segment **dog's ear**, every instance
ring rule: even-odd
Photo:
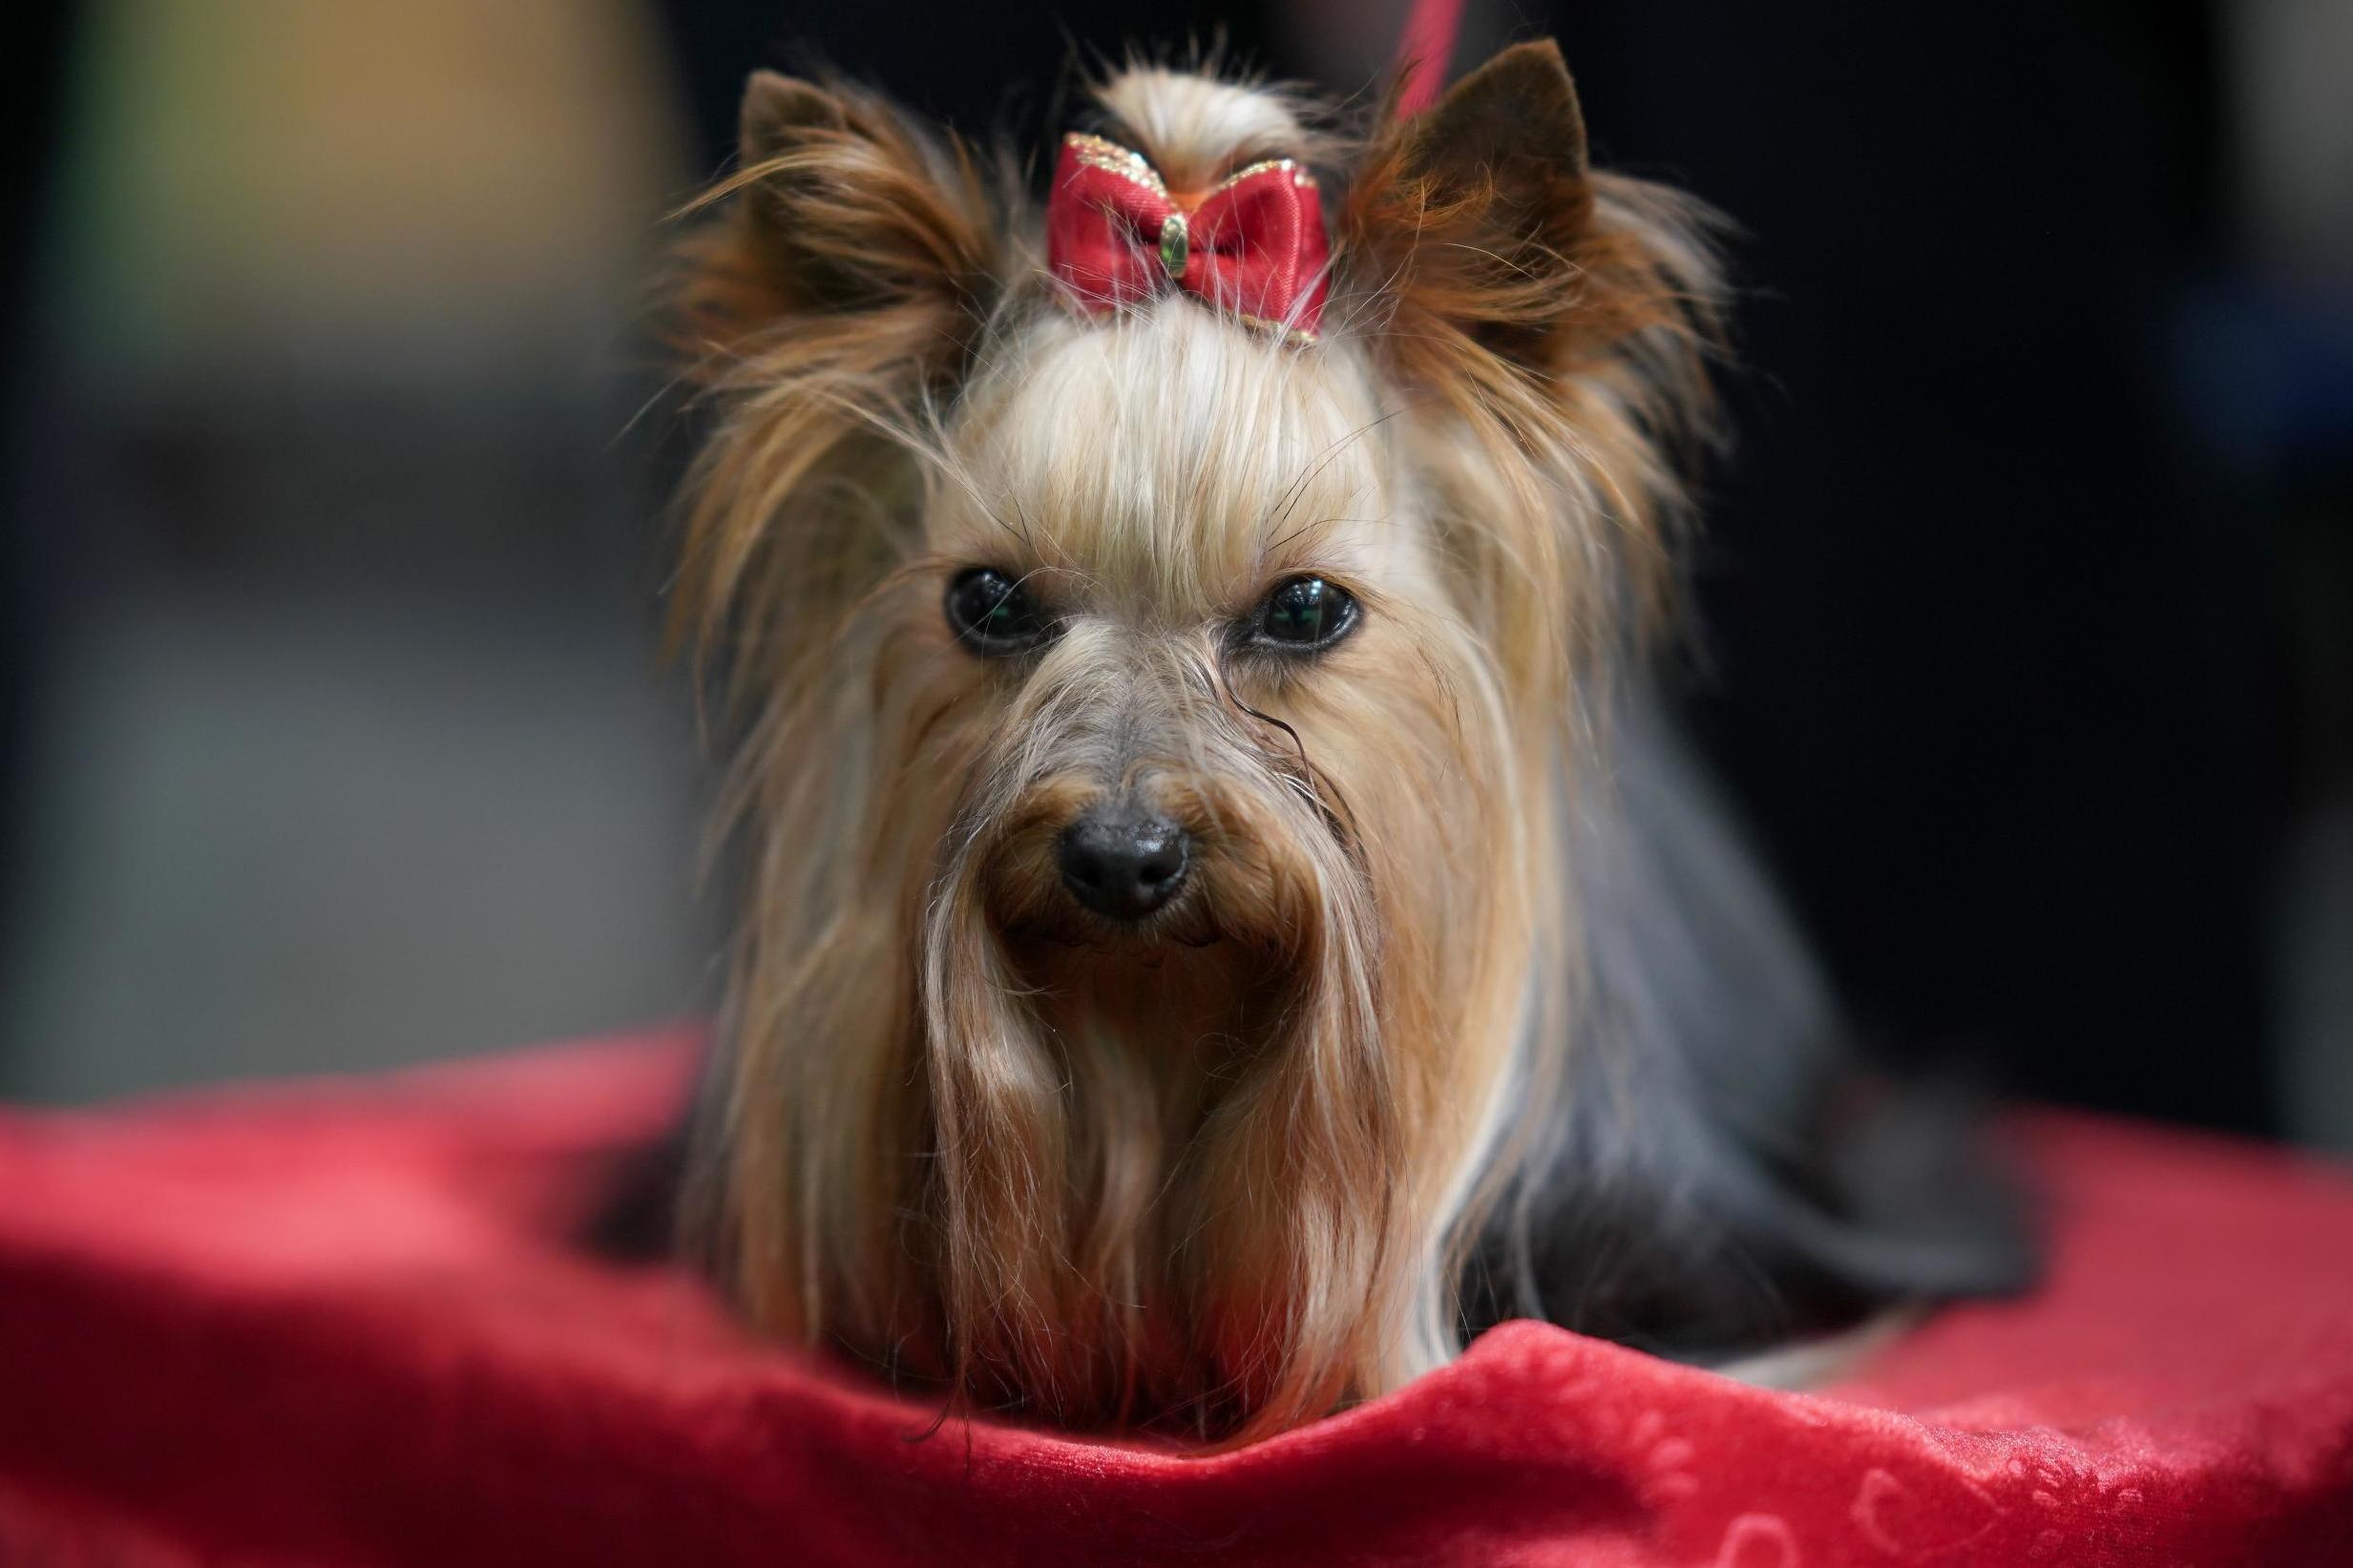
[[[958,317],[969,320],[987,292],[994,230],[983,186],[961,144],[936,142],[878,98],[847,87],[826,87],[759,70],[748,78],[742,108],[740,181],[747,231],[781,298],[790,309],[838,313],[898,311],[925,315],[944,337],[961,344]]]
[[[1398,317],[1387,337],[1411,372],[1443,373],[1429,352],[1477,347],[1531,369],[1555,374],[1599,361],[1634,334],[1661,329],[1706,334],[1714,328],[1712,275],[1694,207],[1647,184],[1593,171],[1576,93],[1556,44],[1548,40],[1509,47],[1461,80],[1426,115],[1390,124],[1373,143],[1352,185],[1341,231],[1355,287],[1388,295]]]
[[[1428,327],[1527,366],[1548,365],[1580,307],[1601,303],[1582,282],[1581,259],[1594,239],[1596,203],[1582,114],[1558,47],[1547,41],[1510,47],[1462,79],[1431,111],[1415,119],[1388,122],[1352,183],[1342,226],[1343,243],[1359,280],[1382,284],[1403,321],[1390,337],[1400,348]]]
[[[1669,598],[1671,524],[1682,511],[1683,447],[1705,433],[1712,404],[1707,367],[1720,337],[1720,288],[1704,208],[1662,187],[1592,169],[1577,96],[1556,45],[1546,40],[1508,48],[1459,82],[1429,113],[1407,119],[1385,114],[1351,179],[1337,232],[1334,311],[1429,409],[1454,422],[1453,446],[1479,455],[1459,486],[1460,554],[1489,570],[1483,592],[1513,600],[1532,560],[1542,568],[1523,633],[1534,647],[1565,617],[1598,626],[1607,619],[1562,597],[1611,577],[1606,597],[1656,608]],[[1587,496],[1583,533],[1546,538],[1563,483]],[[1587,570],[1598,552],[1617,565]]]
[[[710,215],[679,246],[670,320],[683,377],[716,419],[685,493],[683,554],[673,596],[673,636],[705,643],[733,625],[736,642],[771,638],[787,606],[853,596],[891,559],[890,507],[854,510],[845,498],[904,496],[912,435],[966,372],[999,276],[998,203],[970,153],[955,140],[933,136],[877,96],[845,84],[805,82],[762,70],[750,76],[743,102],[741,165],[699,202]]]
[[[996,228],[985,184],[962,145],[935,138],[878,97],[844,84],[815,84],[759,70],[748,80],[743,101],[739,170],[713,189],[708,199],[735,199],[732,214],[686,247],[683,303],[690,352],[740,352],[746,338],[775,336],[779,328],[830,343],[835,350],[932,380],[959,369],[991,291]]]

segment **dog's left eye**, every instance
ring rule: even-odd
[[[1051,638],[1058,624],[1042,611],[1017,579],[994,567],[978,567],[962,572],[951,581],[945,598],[945,615],[952,628],[972,649],[984,654],[1000,655],[1024,651]]]
[[[1292,576],[1276,585],[1262,604],[1254,630],[1259,640],[1291,651],[1311,651],[1330,646],[1352,630],[1361,614],[1357,600],[1345,590],[1320,576]]]

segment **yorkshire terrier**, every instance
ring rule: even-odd
[[[1533,1317],[1712,1363],[1864,1322],[1889,1307],[2009,1286],[2025,1258],[1948,1118],[1866,1087],[1814,961],[1663,720],[1645,670],[1674,600],[1689,458],[1706,437],[1725,300],[1703,210],[1668,189],[1595,169],[1560,52],[1542,42],[1500,53],[1422,115],[1337,135],[1338,110],[1217,73],[1132,67],[1101,84],[1095,123],[1065,139],[1042,214],[997,166],[855,87],[755,73],[744,100],[741,168],[715,188],[680,261],[681,335],[712,426],[684,497],[679,627],[725,670],[742,737],[725,807],[744,852],[739,947],[684,1184],[688,1225],[728,1294],[760,1328],[861,1358],[963,1409],[1247,1441],[1399,1387],[1503,1316]]]

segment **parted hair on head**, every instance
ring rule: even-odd
[[[1043,258],[1040,212],[1001,159],[927,129],[858,87],[756,73],[744,98],[742,166],[712,189],[677,260],[676,339],[710,429],[684,496],[675,624],[725,679],[735,756],[725,805],[746,889],[694,1218],[720,1277],[754,1322],[979,1407],[1244,1440],[1392,1388],[1458,1348],[1457,1278],[1558,1066],[1579,966],[1559,839],[1592,728],[1581,706],[1663,594],[1681,499],[1678,450],[1704,428],[1721,297],[1699,212],[1663,190],[1590,169],[1573,89],[1550,43],[1506,50],[1421,116],[1333,136],[1334,115],[1267,86],[1146,65],[1100,83],[1095,131],[1148,164],[1179,212],[1264,160],[1289,158],[1333,191],[1329,303],[1313,344],[1268,331],[1213,295],[1170,290],[1086,310]]]

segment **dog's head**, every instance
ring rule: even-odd
[[[1100,132],[1065,152],[1065,177],[1127,179],[1148,223],[1059,183],[1051,216],[1133,267],[1122,288],[1048,249],[1039,217],[970,157],[857,90],[756,74],[745,101],[743,162],[682,271],[688,350],[718,421],[689,491],[678,612],[745,699],[732,807],[750,859],[729,1018],[730,1070],[705,1218],[730,1284],[761,1323],[1067,1421],[1179,1418],[1220,1432],[1263,1432],[1394,1385],[1451,1349],[1453,1272],[1495,1163],[1570,970],[1556,829],[1579,741],[1579,692],[1661,586],[1675,502],[1670,449],[1699,418],[1714,285],[1686,208],[1658,190],[1591,171],[1569,79],[1549,44],[1502,54],[1421,117],[1344,144],[1293,97],[1205,75],[1139,68],[1102,87]],[[1282,277],[1273,290],[1187,264],[1188,241]],[[1212,202],[1254,180],[1279,214],[1211,221]]]

